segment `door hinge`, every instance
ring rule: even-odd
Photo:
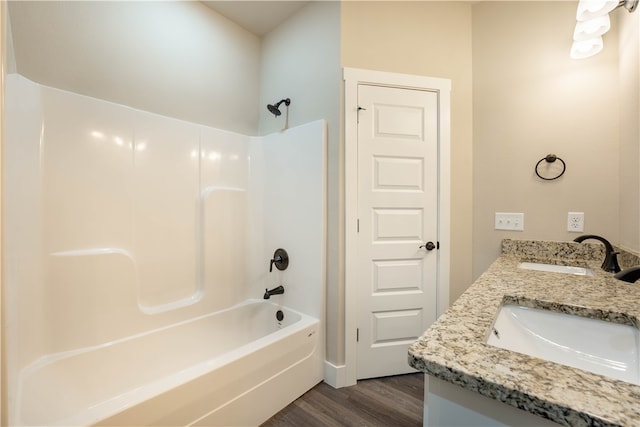
[[[359,123],[359,115],[360,111],[364,110],[365,112],[366,110],[366,109],[362,107],[358,106],[357,109],[357,123]]]
[[[359,328],[357,328],[356,331],[356,342],[359,342]]]

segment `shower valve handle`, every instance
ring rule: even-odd
[[[275,256],[273,260],[272,258],[270,262],[270,267],[269,271],[272,272],[273,267],[274,263],[278,264],[282,262],[282,258],[279,256]]]
[[[278,270],[284,270],[288,267],[289,259],[287,252],[283,249],[280,248],[275,251],[273,258],[270,261],[270,266],[269,271],[272,272],[274,264]]]

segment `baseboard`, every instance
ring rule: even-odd
[[[324,379],[325,382],[334,388],[339,388],[352,385],[347,380],[346,369],[346,365],[335,365],[330,362],[325,360]]]

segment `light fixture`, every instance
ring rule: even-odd
[[[574,59],[583,59],[595,55],[600,52],[603,48],[603,40],[601,36],[597,36],[589,39],[578,41],[574,41],[570,53],[570,57]]]
[[[601,36],[610,30],[610,19],[609,14],[585,21],[578,21],[575,28],[573,38],[576,41],[581,41],[596,37]]]
[[[573,36],[573,43],[570,53],[570,57],[576,59],[581,59],[590,57],[600,52],[603,48],[603,41],[602,37],[610,28],[610,22],[609,13],[619,7],[623,7],[632,13],[637,7],[639,0],[580,0],[578,6],[576,16],[577,21]]]
[[[585,21],[606,15],[613,10],[618,7],[620,2],[617,0],[580,0],[578,5],[576,17],[577,21]]]

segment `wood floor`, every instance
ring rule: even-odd
[[[360,381],[354,386],[335,389],[325,383],[319,384],[260,426],[262,427],[350,427],[354,426],[381,427],[422,427],[424,374],[417,373],[404,375],[364,380]]]

